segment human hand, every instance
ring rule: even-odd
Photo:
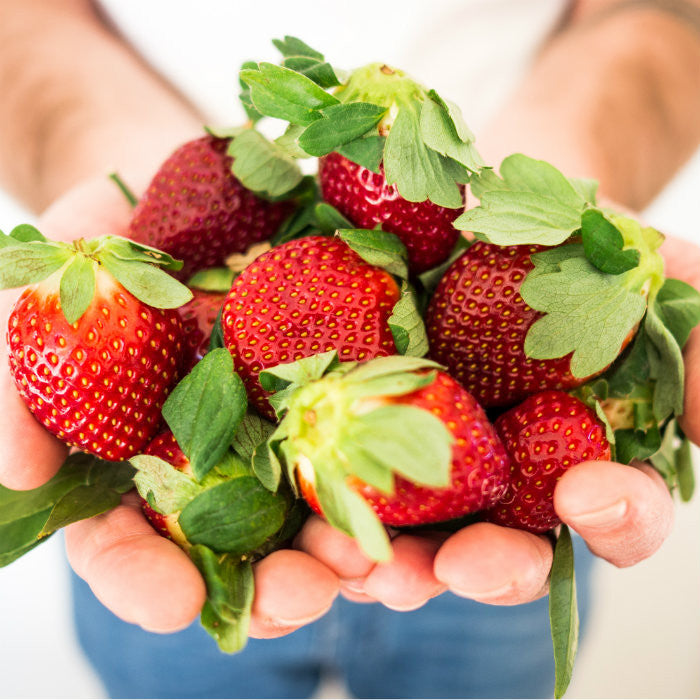
[[[171,632],[185,627],[197,617],[206,597],[204,582],[195,566],[177,545],[155,533],[142,514],[135,494],[127,494],[121,506],[101,516],[76,523],[66,529],[66,542],[69,559],[75,571],[88,582],[99,599],[119,617],[152,631]],[[272,637],[287,633],[323,614],[330,606],[338,591],[337,576],[326,566],[301,551],[281,550],[255,565],[256,596],[251,627],[251,636]],[[8,370],[7,350],[3,341],[0,345],[0,405],[4,418],[0,426],[0,483],[12,489],[28,489],[38,487],[54,475],[68,454],[68,449],[36,421],[19,396]],[[41,218],[37,225],[48,237],[65,240],[108,234],[124,235],[130,216],[130,207],[116,187],[106,177],[86,182],[62,197]],[[18,294],[17,289],[0,293],[0,314],[4,325]]]
[[[307,523],[298,539],[299,547],[325,564],[340,577],[342,594],[353,600],[378,601],[393,609],[413,610],[445,590],[485,603],[510,605],[528,602],[546,594],[552,559],[552,547],[547,537],[485,523],[471,525],[450,536],[424,536],[401,534],[393,540],[394,557],[391,562],[376,565],[364,556],[354,542],[315,517]],[[661,545],[670,532],[673,524],[673,501],[660,475],[648,465],[632,466],[600,461],[579,464],[567,471],[558,483],[554,497],[555,508],[561,519],[581,535],[594,553],[619,567],[631,566],[652,555]],[[687,436],[695,443],[700,443],[700,328],[695,328],[685,348],[686,380],[685,412],[680,422]],[[689,243],[669,237],[662,248],[667,264],[667,274],[700,288],[700,249]]]

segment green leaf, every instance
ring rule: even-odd
[[[465,141],[459,136],[456,126],[446,108],[432,100],[428,99],[423,103],[420,115],[420,128],[423,141],[430,148],[444,156],[451,158],[472,171],[478,171],[483,165],[483,161],[473,145],[473,135],[469,134],[469,139]],[[454,109],[458,110],[455,104]]]
[[[640,251],[633,249],[623,250],[624,242],[622,234],[616,226],[606,218],[602,211],[595,209],[588,209],[582,215],[581,224],[583,245],[586,256],[599,270],[606,273],[616,275],[626,272],[638,266],[640,259]]]
[[[411,285],[404,280],[401,287],[401,295],[394,307],[388,320],[388,324],[393,336],[397,351],[401,354],[421,357],[427,354],[429,347],[425,325],[418,308],[415,291]]]
[[[52,509],[47,509],[10,522],[0,525],[0,567],[5,566],[20,557],[40,543],[39,534],[50,515]]]
[[[262,134],[249,128],[229,143],[228,154],[234,158],[232,169],[233,174],[246,188],[270,197],[280,197],[292,191],[302,180],[303,176],[296,161],[291,157],[277,144],[268,140]]]
[[[284,153],[292,158],[299,159],[310,158],[310,154],[303,150],[299,144],[299,138],[306,128],[298,125],[289,125],[282,135],[276,138],[273,143],[280,148]]]
[[[501,166],[501,180],[491,170],[485,170],[471,179],[471,189],[481,200],[480,206],[467,211],[454,222],[459,230],[472,231],[490,242],[500,245],[534,244],[559,245],[581,226],[581,217],[586,204],[581,194],[564,175],[551,165],[520,154],[515,154],[505,159]]]
[[[216,293],[227,293],[231,287],[236,274],[227,267],[214,267],[200,270],[193,275],[187,282],[188,287],[204,291]]]
[[[106,251],[99,254],[99,259],[118,282],[139,300],[148,305],[155,308],[166,309],[178,308],[191,300],[193,296],[191,291],[184,285],[156,266],[148,263],[123,260]]]
[[[325,202],[320,202],[314,206],[315,217],[319,227],[323,231],[329,233],[333,233],[339,229],[353,229],[353,224],[334,207]]]
[[[251,458],[251,462],[254,473],[263,486],[274,493],[279,487],[282,471],[280,462],[274,450],[274,444],[263,443],[257,446]]]
[[[570,682],[578,646],[579,619],[577,605],[576,584],[574,572],[574,552],[570,534],[567,526],[563,524],[555,547],[550,580],[549,605],[550,622],[554,653],[555,669],[555,685],[554,694],[556,698],[562,698]]]
[[[0,248],[0,288],[5,289],[19,287],[40,282],[61,268],[64,264],[70,260],[73,254],[67,246],[50,243],[35,242],[23,243],[16,244]]]
[[[700,323],[700,292],[693,287],[679,280],[670,278],[665,280],[654,301],[654,310],[675,338],[678,345],[683,348],[693,328]]]
[[[35,227],[29,224],[19,224],[13,228],[9,235],[13,239],[20,242],[27,243],[36,241],[40,242],[49,243],[48,239]]]
[[[685,374],[682,353],[676,339],[657,314],[655,304],[648,309],[644,324],[644,331],[648,340],[646,344],[650,368],[650,377],[656,380],[653,401],[654,416],[659,423],[672,414],[681,415],[683,411],[684,389]]]
[[[344,506],[351,531],[360,546],[371,559],[378,562],[387,561],[392,558],[393,554],[390,542],[384,527],[375,513],[362,496],[347,486],[342,492]]]
[[[321,378],[338,364],[337,351],[333,350],[304,358],[291,363],[281,364],[260,372],[259,380],[263,389],[271,392],[283,390],[291,385],[300,386]]]
[[[167,253],[156,248],[118,236],[109,235],[90,242],[97,245],[92,253],[98,255],[103,251],[108,251],[116,257],[124,261],[148,263],[170,271],[180,271],[183,266],[183,261],[174,258]]]
[[[678,449],[676,458],[677,468],[677,478],[681,500],[685,502],[689,502],[693,496],[695,484],[692,455],[692,447],[690,442],[686,436],[682,441],[681,445]]]
[[[647,431],[628,429],[619,429],[615,431],[616,449],[616,460],[623,464],[628,464],[635,460],[645,461],[652,455],[658,451],[661,445],[661,436],[658,429],[651,429]]]
[[[441,420],[426,410],[399,404],[387,404],[365,414],[354,417],[348,426],[348,436],[362,449],[387,468],[420,485],[439,487],[446,487],[450,482],[453,436]]]
[[[378,378],[394,375],[414,372],[418,370],[437,369],[445,369],[439,364],[429,359],[409,356],[394,355],[372,359],[365,363],[359,364],[348,373],[345,378],[346,382],[365,383]]]
[[[361,446],[350,435],[339,441],[335,448],[339,458],[348,465],[347,470],[352,471],[353,475],[374,488],[386,494],[393,494],[395,487],[394,475],[389,468]]]
[[[356,139],[345,144],[336,149],[338,153],[356,164],[380,175],[386,139],[385,137],[377,135],[370,135]]]
[[[647,347],[647,338],[645,332],[637,332],[631,347],[620,363],[615,365],[606,375],[610,397],[628,397],[639,387],[648,385],[650,381],[650,370]]]
[[[313,156],[323,156],[343,145],[361,137],[374,128],[386,112],[386,108],[377,105],[361,102],[352,102],[343,104],[337,104],[320,111],[322,118],[311,123],[299,137],[299,145],[307,153]]]
[[[237,429],[232,442],[232,446],[239,456],[248,461],[251,460],[256,451],[259,446],[265,443],[275,430],[275,425],[254,413],[248,413],[243,418]]]
[[[284,40],[274,39],[272,41],[273,45],[278,49],[284,58],[295,57],[305,57],[317,59],[319,61],[324,61],[324,55],[310,47],[310,46],[295,36],[285,35]]]
[[[206,545],[216,551],[243,556],[259,548],[282,527],[288,505],[286,498],[280,494],[273,494],[263,486],[256,477],[246,476],[229,480],[211,487],[199,494],[182,510],[178,521],[189,542]]]
[[[674,489],[677,484],[678,473],[677,470],[677,453],[676,449],[677,435],[677,425],[675,420],[671,420],[667,424],[664,429],[659,449],[649,459],[655,469],[663,478],[669,490]]]
[[[250,98],[254,107],[261,113],[267,116],[282,119],[291,123],[306,126],[320,117],[319,110],[338,103],[337,99],[325,91],[311,79],[291,69],[264,62],[259,64],[257,70],[247,69],[241,71],[240,77],[250,88]]]
[[[408,260],[406,248],[402,241],[394,234],[375,229],[339,229],[336,234],[342,240],[364,260],[369,264],[381,268],[402,279],[408,279]]]
[[[438,205],[450,208],[459,208],[463,206],[463,193],[447,166],[447,159],[425,145],[420,128],[420,105],[413,104],[400,107],[387,138],[384,153],[384,170],[388,184],[395,184],[400,195],[409,201],[418,202],[429,200]]]
[[[208,353],[221,348],[225,348],[225,342],[223,336],[223,331],[221,323],[221,319],[223,311],[223,306],[219,310],[216,317],[212,330],[207,351]]]
[[[240,73],[246,69],[257,70],[258,66],[256,62],[252,61],[245,61],[241,66],[239,74],[239,83],[241,90],[239,93],[239,99],[249,120],[254,124],[258,122],[263,116],[253,105],[250,95],[250,88],[240,77]],[[215,136],[229,138],[240,133],[240,129],[222,130],[210,130],[210,127],[204,127],[208,132]]]
[[[67,321],[71,324],[77,321],[85,312],[91,303],[95,293],[96,284],[95,261],[79,253],[64,270],[60,280],[60,301],[62,311]]]
[[[238,652],[246,646],[254,596],[254,580],[251,562],[227,555],[219,556],[203,545],[194,545],[189,552],[190,557],[201,573],[205,581],[207,589],[207,599],[202,609],[201,623],[205,630],[216,640],[220,650],[230,654]]]
[[[570,245],[556,251],[544,251],[531,256],[536,268],[525,278],[520,290],[521,296],[530,307],[546,314],[531,326],[526,337],[524,347],[526,355],[534,359],[550,359],[563,357],[572,352],[571,371],[575,377],[586,377],[604,369],[616,359],[627,336],[644,315],[646,300],[642,295],[628,291],[619,281],[618,277],[603,273],[593,266],[582,254],[581,246]],[[570,257],[561,259],[565,253]]]
[[[119,493],[109,488],[92,485],[83,485],[75,488],[58,501],[52,510],[47,521],[38,536],[44,537],[64,527],[77,521],[93,517],[106,512],[120,505],[121,497]]]
[[[164,404],[162,414],[181,448],[190,461],[195,478],[199,481],[213,468],[225,453],[247,408],[247,399],[242,381],[234,371],[232,357],[226,349],[222,348],[208,353],[175,388]]]
[[[151,455],[136,455],[129,460],[137,470],[134,481],[140,495],[146,500],[155,504],[155,511],[164,514],[176,513],[182,509],[203,489],[196,481],[164,460]]]
[[[569,182],[580,197],[586,202],[594,206],[596,205],[596,195],[598,187],[598,182],[593,179],[572,178],[568,178]]]

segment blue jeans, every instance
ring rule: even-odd
[[[234,657],[220,653],[214,641],[196,623],[180,633],[165,636],[149,633],[117,619],[94,598],[87,585],[74,575],[75,614],[79,641],[113,698],[304,698],[314,694],[323,671],[338,673],[356,698],[550,697],[553,690],[553,665],[546,598],[524,605],[512,607],[486,606],[445,593],[415,612],[395,613],[378,604],[354,604],[340,598],[324,618],[288,636],[273,640],[250,640],[245,650]],[[587,618],[590,571],[593,557],[576,537],[577,579],[582,626]]]

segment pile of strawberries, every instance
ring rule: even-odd
[[[697,294],[676,280],[664,280],[658,233],[596,205],[594,183],[566,178],[550,165],[515,154],[502,163],[499,176],[482,162],[457,106],[386,65],[372,64],[342,80],[321,54],[289,36],[279,43],[283,65],[253,64],[242,71],[243,101],[252,120],[243,128],[210,133],[180,147],[162,166],[134,210],[127,239],[110,236],[67,244],[48,241],[31,226],[20,226],[2,240],[0,274],[3,287],[27,285],[10,316],[7,335],[12,376],[35,419],[69,445],[111,463],[131,459],[147,516],[158,530],[191,552],[197,565],[227,553],[238,567],[287,542],[306,514],[299,497],[379,560],[392,556],[384,525],[403,527],[479,518],[541,534],[560,524],[552,502],[557,481],[567,469],[583,461],[615,458],[625,462],[657,454],[682,407],[682,374],[676,356],[700,315]],[[237,513],[250,511],[249,532],[232,531],[226,540],[212,540],[211,519],[223,504]],[[263,115],[287,122],[285,133],[271,142],[255,128]],[[297,160],[318,157],[318,179],[302,176]],[[690,310],[682,319],[669,313],[669,303],[682,297]],[[480,205],[464,213],[466,182]],[[223,613],[210,602],[217,624],[220,643]],[[261,524],[254,515],[265,510],[276,514]]]

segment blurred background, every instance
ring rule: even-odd
[[[374,3],[373,22],[368,22],[361,39],[342,30],[343,16],[353,8],[350,2],[323,3],[323,16],[299,8],[309,2],[277,3],[262,32],[237,32],[235,52],[228,38],[232,32],[229,3],[203,0],[209,16],[206,39],[191,53],[182,51],[184,37],[193,38],[187,2],[115,0],[103,3],[119,27],[130,27],[129,38],[144,56],[204,108],[214,124],[235,124],[242,117],[235,101],[236,72],[241,57],[277,60],[267,38],[295,33],[330,55],[346,68],[367,60],[367,46],[382,46],[380,58],[405,68],[460,103],[476,134],[512,86],[543,35],[561,12],[559,0],[522,3],[522,10],[510,2],[507,13],[498,12],[503,0],[475,0],[470,5],[483,7],[481,14],[473,10],[466,22],[456,1],[449,16],[436,17],[431,4],[415,0],[404,0],[402,7],[411,24],[391,36],[385,28],[395,18],[384,3]],[[628,570],[618,570],[602,562],[596,570],[593,591],[594,609],[588,635],[581,647],[568,697],[597,698],[700,698],[700,498],[678,507],[674,533],[652,559]],[[57,536],[0,572],[0,698],[85,698],[105,696],[99,682],[80,654],[72,629],[67,568],[61,536]],[[643,215],[649,224],[700,245],[700,156],[699,152]],[[498,13],[501,46],[509,50],[490,54],[487,65],[462,60],[456,71],[454,45],[461,45],[472,57],[490,49],[488,27]],[[20,222],[33,220],[31,215],[0,191],[0,229],[7,231]],[[344,689],[329,681],[319,692],[325,697],[342,697]],[[462,94],[468,84],[479,84],[478,95]],[[168,26],[154,33],[155,22],[167,15]],[[527,22],[540,27],[539,34],[522,31]],[[442,27],[442,41],[434,42],[435,27]],[[212,74],[211,66],[226,66]]]

